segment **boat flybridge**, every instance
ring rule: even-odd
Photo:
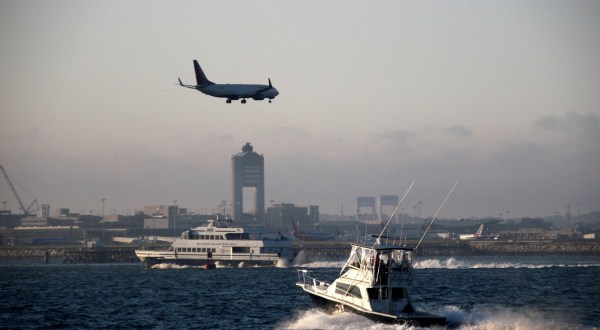
[[[382,245],[377,241],[375,245],[352,244],[351,253],[338,278],[330,284],[313,278],[311,270],[298,269],[299,282],[296,284],[308,293],[317,307],[331,311],[348,311],[363,315],[378,322],[404,324],[414,326],[430,326],[437,325],[444,326],[447,318],[424,312],[416,311],[412,305],[408,289],[412,281],[412,259],[413,249],[392,245]]]
[[[207,268],[213,268],[217,265],[231,267],[253,266],[257,265],[268,266],[275,266],[279,264],[288,264],[292,262],[293,258],[290,241],[284,236],[280,234],[274,237],[265,236],[263,229],[259,227],[232,227],[232,220],[209,220],[207,225],[198,227],[184,231],[172,244],[168,250],[135,250],[137,256],[147,268],[160,263],[183,265],[192,265],[203,266]]]

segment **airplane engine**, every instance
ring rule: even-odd
[[[263,95],[256,95],[252,97],[253,99],[258,101],[260,100],[264,100],[265,98],[265,96]]]

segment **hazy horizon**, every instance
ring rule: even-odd
[[[322,214],[355,213],[357,196],[402,195],[414,179],[417,183],[405,202],[406,209],[423,200],[422,217],[432,216],[457,178],[462,178],[440,218],[494,217],[509,211],[511,218],[564,214],[569,202],[572,214],[584,214],[600,209],[600,1],[407,2],[315,1],[298,2],[106,1],[54,1],[0,1],[0,165],[41,203],[85,213],[100,210],[106,197],[105,209],[120,212],[174,201],[190,210],[216,209],[221,200],[231,201],[230,157],[249,141],[265,159],[267,208],[269,202],[319,205]],[[192,60],[198,60],[210,80],[220,83],[267,83],[268,77],[281,94],[273,102],[249,100],[247,104],[231,103],[174,85],[179,76],[184,83],[194,83]],[[0,202],[7,201],[7,209],[18,210],[16,201],[3,177],[0,181]]]

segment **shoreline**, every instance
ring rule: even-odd
[[[573,241],[483,241],[448,241],[438,242],[432,241],[421,244],[418,255],[424,256],[492,256],[565,255],[600,255],[600,240],[588,241],[579,240]],[[117,246],[96,250],[83,248],[79,246],[49,246],[20,246],[0,247],[0,259],[16,259],[43,258],[47,256],[53,259],[62,258],[64,262],[126,262],[137,261],[134,251],[142,246]],[[346,258],[350,250],[349,242],[333,241],[309,242],[295,241],[293,247],[296,253],[302,253],[304,257],[312,259]],[[406,246],[414,246],[413,242],[408,241]]]

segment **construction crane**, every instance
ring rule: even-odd
[[[35,212],[39,211],[39,206],[37,200],[34,198],[32,203],[26,208],[23,203],[14,186],[9,176],[3,167],[0,164],[0,170],[5,178],[15,197],[20,206],[20,210],[22,210],[24,215],[28,216],[29,215],[35,215]],[[31,208],[35,206],[34,210]]]

